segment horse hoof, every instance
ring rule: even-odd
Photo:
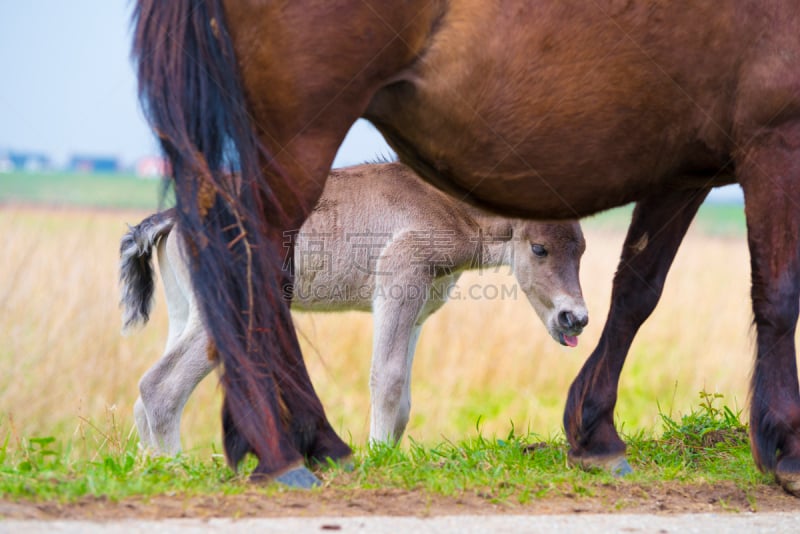
[[[334,461],[335,465],[339,468],[345,472],[354,472],[355,468],[354,460],[352,455],[349,455]]]
[[[633,470],[624,455],[620,455],[605,457],[576,457],[571,454],[567,457],[571,463],[587,470],[592,470],[597,469],[605,471],[609,473],[616,478],[622,478],[633,473]]]
[[[786,492],[796,497],[800,497],[800,458],[794,457],[784,457],[777,463],[775,474],[776,480]]]
[[[608,469],[611,474],[616,478],[622,478],[633,473],[633,469],[632,468],[624,456],[618,459],[617,461],[612,464],[609,464]]]
[[[315,471],[327,469],[340,469],[346,472],[353,472],[355,469],[352,453],[337,459],[327,457],[323,460],[315,459],[310,460],[310,465]]]
[[[795,473],[781,475],[781,474],[776,475],[777,480],[783,489],[792,496],[800,498],[800,474]]]
[[[298,467],[285,472],[274,479],[277,482],[290,488],[309,489],[320,486],[322,485],[321,481],[305,467]]]

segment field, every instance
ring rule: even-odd
[[[121,338],[117,280],[118,243],[127,223],[135,224],[157,204],[157,183],[124,181],[122,198],[109,199],[83,177],[78,188],[66,187],[58,194],[21,193],[24,177],[0,175],[0,221],[5,253],[0,258],[0,446],[0,463],[11,469],[38,452],[67,461],[97,462],[110,455],[117,459],[136,450],[132,414],[139,376],[160,356],[166,336],[166,312],[158,291],[155,312],[146,328]],[[598,339],[607,312],[611,283],[629,210],[625,209],[584,222],[588,245],[580,276],[591,319],[577,349],[566,349],[553,342],[526,301],[506,271],[466,274],[460,284],[464,291],[476,285],[484,299],[455,299],[428,321],[420,339],[413,372],[411,422],[399,452],[367,453],[358,460],[360,474],[370,462],[380,463],[396,454],[406,458],[466,439],[545,441],[564,453],[561,419],[567,388]],[[745,408],[753,352],[749,295],[749,267],[741,206],[706,207],[678,254],[659,307],[638,334],[622,376],[616,424],[632,440],[657,437],[664,429],[664,421],[678,421],[704,404],[698,392],[723,394],[721,402],[735,412]],[[353,444],[364,445],[368,431],[368,376],[371,345],[371,316],[365,313],[299,314],[294,316],[312,378],[334,427]],[[183,421],[184,462],[220,465],[219,412],[220,396],[215,378],[208,378],[190,399]],[[768,480],[755,473],[743,444],[744,479],[757,484]],[[505,286],[508,299],[490,298]],[[563,469],[563,458],[552,465]]]

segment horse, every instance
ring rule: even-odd
[[[620,374],[633,337],[658,303],[670,265],[690,223],[711,188],[736,182],[743,188],[751,263],[756,355],[751,381],[750,434],[753,459],[789,492],[800,497],[800,396],[794,340],[800,296],[800,68],[800,11],[794,0],[666,3],[658,0],[539,1],[505,0],[434,0],[242,2],[215,0],[138,1],[135,10],[134,54],[144,110],[172,164],[180,226],[188,243],[193,288],[224,368],[223,430],[228,461],[235,466],[250,451],[259,458],[254,479],[304,469],[303,459],[344,458],[350,451],[331,428],[306,372],[281,287],[292,282],[280,265],[282,231],[300,227],[320,195],[335,153],[350,125],[361,116],[372,122],[405,164],[442,191],[506,216],[551,220],[575,219],[630,202],[636,203],[613,286],[610,309],[598,344],[569,389],[564,416],[570,461],[581,466],[603,466],[621,475],[631,470],[613,416]],[[241,171],[243,179],[231,182],[229,170]]]
[[[350,167],[331,172],[319,202],[294,239],[294,284],[291,309],[308,312],[372,311],[374,316],[373,350],[370,376],[371,412],[369,442],[397,443],[406,429],[411,406],[411,368],[418,338],[425,320],[444,305],[464,270],[510,266],[521,289],[554,340],[563,345],[574,347],[589,318],[579,283],[579,265],[586,245],[578,222],[546,223],[500,217],[464,204],[432,187],[399,162]],[[163,357],[141,378],[134,413],[142,447],[157,454],[175,455],[180,451],[180,419],[186,402],[198,383],[215,368],[217,361],[208,357],[210,346],[194,296],[179,231],[173,231],[176,215],[172,209],[149,216],[125,233],[119,246],[124,330],[148,321],[154,288],[153,251],[158,249],[158,263],[169,315],[169,333]]]

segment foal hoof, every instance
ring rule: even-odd
[[[305,467],[301,465],[301,467],[294,468],[274,478],[275,481],[290,488],[309,489],[320,486],[322,485],[321,481]]]
[[[624,455],[600,457],[580,457],[574,456],[570,453],[567,458],[573,465],[577,465],[582,468],[588,470],[592,470],[597,469],[605,471],[609,473],[616,478],[621,478],[633,473],[633,470]]]

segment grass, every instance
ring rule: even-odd
[[[408,447],[356,448],[354,473],[347,473],[336,467],[328,467],[320,473],[327,485],[349,489],[396,488],[449,496],[475,491],[494,502],[516,502],[524,504],[532,499],[567,493],[588,496],[600,485],[618,483],[607,473],[586,471],[566,465],[566,446],[560,438],[542,439],[535,434],[517,435],[513,428],[502,438],[484,436],[479,426],[474,435],[465,439],[428,444],[411,441]],[[0,496],[12,499],[53,500],[71,502],[86,496],[102,496],[114,501],[129,497],[147,497],[164,494],[198,495],[240,493],[253,488],[246,483],[246,473],[255,466],[251,460],[238,475],[227,468],[219,453],[201,459],[191,454],[168,458],[153,458],[137,453],[134,440],[124,438],[117,427],[111,426],[112,435],[89,428],[80,440],[62,443],[53,437],[21,439],[8,434],[0,451]],[[642,433],[625,437],[629,445],[628,455],[636,472],[625,480],[634,484],[657,484],[665,480],[678,480],[691,483],[731,482],[746,490],[771,480],[757,471],[750,457],[745,427],[731,408],[715,406],[721,396],[701,393],[703,400],[694,410],[677,420],[661,413],[669,430],[659,437]],[[75,449],[96,446],[89,434],[94,432],[103,445],[88,458]],[[707,440],[711,432],[726,438]],[[269,486],[262,491],[281,491],[276,486]],[[15,447],[9,447],[14,440],[20,440]]]
[[[70,502],[85,496],[105,496],[113,501],[130,496],[144,497],[177,492],[189,495],[203,493],[227,493],[244,491],[247,480],[228,469],[221,458],[201,459],[188,455],[154,458],[138,454],[134,442],[130,442],[121,450],[111,450],[86,456],[75,452],[79,444],[71,441],[63,443],[52,437],[21,439],[11,454],[4,449],[0,454],[0,496],[13,499],[53,500],[61,502]]]
[[[144,180],[133,175],[119,174],[89,174],[58,172],[50,173],[36,173],[14,172],[12,173],[0,173],[0,203],[18,203],[63,206],[123,209],[142,209],[155,210],[159,205],[159,196],[163,186],[161,180]],[[169,194],[165,203],[172,204],[172,198]]]
[[[615,480],[605,472],[589,472],[567,465],[567,447],[561,436],[544,440],[536,434],[517,435],[513,426],[508,434],[500,439],[485,437],[478,427],[477,436],[456,442],[445,441],[431,446],[411,441],[409,448],[384,447],[363,452],[357,469],[358,483],[363,487],[378,487],[423,488],[428,491],[449,495],[477,489],[488,491],[498,500],[514,499],[518,500],[560,491],[565,487],[578,488],[590,493],[592,486],[609,483]],[[668,414],[660,413],[667,429],[660,437],[645,431],[624,437],[629,446],[628,454],[635,473],[625,480],[635,483],[651,484],[666,480],[712,483],[725,480],[744,487],[769,481],[769,477],[759,473],[751,460],[746,429],[739,416],[729,406],[716,407],[723,395],[701,392],[701,404],[675,421]]]

